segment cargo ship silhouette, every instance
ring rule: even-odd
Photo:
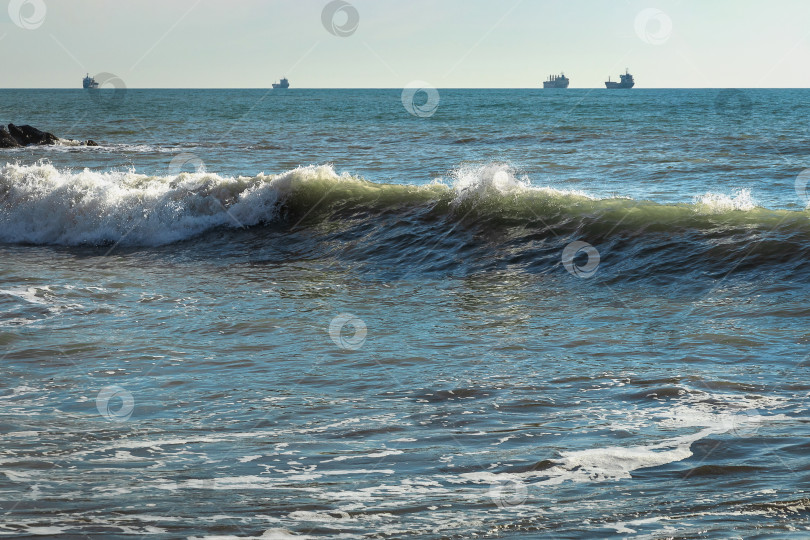
[[[605,84],[607,89],[629,89],[634,87],[634,80],[633,75],[629,74],[629,70],[626,70],[626,74],[620,75],[621,82],[616,82],[610,81],[610,77]]]
[[[550,75],[548,79],[543,84],[543,88],[568,88],[570,80],[562,73],[558,76],[554,75]]]
[[[83,88],[85,89],[89,89],[98,88],[99,84],[95,81],[94,77],[90,77],[88,73],[84,79],[83,77]]]

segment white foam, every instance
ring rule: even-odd
[[[345,461],[354,459],[373,458],[381,458],[396,455],[403,454],[404,452],[400,450],[380,450],[382,451],[365,454],[347,455],[338,456],[332,459],[326,460],[322,463]]]
[[[578,190],[561,190],[550,187],[543,187],[533,186],[528,176],[518,177],[513,168],[506,164],[500,163],[490,163],[485,165],[475,166],[464,166],[453,171],[451,175],[451,183],[454,194],[454,202],[458,204],[466,200],[490,197],[516,196],[528,194],[535,194],[551,198],[570,197],[584,198],[590,200],[598,199]]]
[[[286,529],[275,528],[266,530],[261,536],[246,536],[224,535],[209,535],[201,537],[193,536],[189,537],[189,540],[248,540],[252,539],[257,540],[288,540],[292,539],[299,540],[306,540],[313,537],[306,535],[298,535]]]
[[[608,447],[561,453],[560,465],[546,472],[551,476],[558,476],[548,483],[558,483],[568,479],[579,482],[588,481],[615,480],[630,478],[632,472],[640,469],[660,466],[686,459],[692,456],[691,447],[692,443],[712,433],[712,431],[706,430],[691,436],[681,437],[653,445],[629,447]]]
[[[339,175],[329,166],[299,168],[280,175],[259,175],[252,177],[226,177],[204,172],[162,176],[148,176],[129,171],[94,172],[86,169],[79,172],[58,169],[47,162],[34,165],[7,164],[0,169],[0,241],[22,243],[76,245],[120,242],[126,245],[161,245],[190,238],[214,227],[223,226],[239,228],[277,219],[277,203],[294,188],[295,183],[325,180],[337,181],[352,180],[348,175]]]
[[[97,143],[97,146],[88,146],[84,140],[64,139],[60,139],[51,145],[46,145],[36,146],[37,153],[97,152],[136,153],[146,153],[153,154],[157,153],[176,154],[189,150],[180,147],[160,146],[141,144],[109,144]],[[30,152],[31,146],[27,147],[7,148],[2,149],[4,153],[17,153]]]
[[[765,424],[789,420],[785,414],[762,414],[761,409],[779,406],[782,402],[776,399],[738,394],[707,393],[692,391],[679,401],[647,416],[648,424],[651,419],[657,428],[665,432],[686,431],[680,436],[664,438],[655,443],[623,447],[611,446],[572,451],[563,451],[553,466],[545,470],[516,473],[473,472],[447,478],[450,483],[495,483],[509,479],[532,480],[539,484],[554,485],[569,481],[580,483],[614,481],[631,478],[634,471],[641,469],[661,466],[687,459],[693,455],[691,449],[692,444],[708,436],[725,434],[732,437],[754,437]]]
[[[85,145],[86,142],[72,139],[58,139],[54,146],[75,147],[79,147]],[[89,147],[92,148],[97,148],[95,147]]]
[[[351,516],[345,512],[339,512],[340,515],[337,516],[320,512],[308,511],[295,511],[286,516],[290,519],[298,521],[329,523],[352,520]]]
[[[719,214],[734,211],[749,211],[754,209],[757,205],[749,189],[739,189],[731,195],[708,192],[703,195],[694,197],[695,210],[699,213],[704,214]]]
[[[14,482],[22,482],[29,483],[36,475],[33,473],[20,471],[10,470],[5,470],[1,472],[10,480]]]
[[[33,438],[39,438],[42,432],[40,431],[17,431],[5,433],[2,437],[7,438],[18,437],[22,437],[30,439]]]
[[[42,391],[37,388],[24,385],[21,385],[11,389],[11,395],[4,396],[0,396],[0,400],[7,400],[14,399],[21,395],[29,394],[38,395],[42,395]]]
[[[25,289],[0,289],[0,294],[3,294],[16,297],[29,303],[41,305],[49,305],[48,301],[38,295],[39,289],[30,287]],[[48,291],[47,287],[41,290]]]
[[[25,532],[28,534],[35,536],[50,536],[55,537],[66,533],[67,529],[61,527],[51,526],[28,526]]]

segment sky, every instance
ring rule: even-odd
[[[571,79],[571,87],[594,88],[630,69],[639,88],[810,87],[810,1],[804,0],[432,0],[299,0],[0,0],[0,41],[0,88],[76,88],[84,74],[114,73],[128,88],[264,88],[285,75],[297,88],[401,88],[413,81],[424,81],[438,88],[538,88],[549,74],[563,72]]]

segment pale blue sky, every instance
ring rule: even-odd
[[[0,12],[2,87],[77,87],[85,71],[114,73],[130,87],[221,87],[264,88],[286,74],[295,87],[402,87],[414,80],[423,80],[437,87],[538,87],[548,74],[564,70],[571,79],[571,87],[600,87],[609,74],[614,78],[628,66],[635,75],[638,87],[810,87],[810,2],[806,0],[703,0],[640,1],[632,0],[350,0],[360,18],[356,32],[344,38],[330,34],[320,21],[325,0],[0,0],[7,9]],[[655,17],[637,33],[639,13],[650,8]],[[337,14],[337,25],[344,23],[345,15]],[[16,25],[10,14],[21,12]]]

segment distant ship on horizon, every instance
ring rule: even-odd
[[[277,83],[273,83],[272,86],[273,89],[286,89],[290,87],[290,86],[289,82],[287,78],[283,78]]]
[[[633,76],[629,73],[629,69],[626,69],[626,73],[619,76],[621,82],[610,81],[610,77],[605,83],[607,89],[628,89],[633,88],[635,84]]]
[[[568,78],[562,72],[559,76],[555,75],[550,75],[548,79],[543,84],[543,88],[568,88],[570,82]]]
[[[85,78],[83,78],[83,88],[85,89],[89,89],[98,88],[99,84],[96,82],[94,78],[89,76],[89,73],[87,73]]]

